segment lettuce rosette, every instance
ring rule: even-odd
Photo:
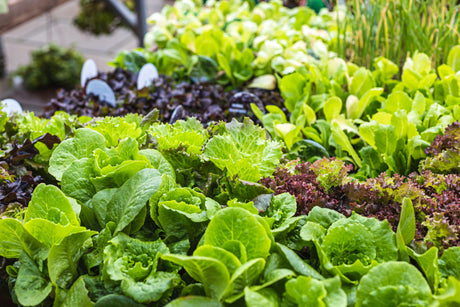
[[[348,218],[337,212],[323,208],[315,207],[310,213],[307,218],[307,222],[303,227],[301,231],[301,236],[303,240],[314,244],[322,269],[331,274],[340,276],[344,282],[356,284],[360,279],[364,275],[372,268],[381,263],[394,260],[398,260],[398,252],[396,244],[396,236],[390,227],[387,221],[379,221],[373,218],[367,218],[354,213]]]

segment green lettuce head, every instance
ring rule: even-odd
[[[168,248],[160,239],[152,242],[146,242],[131,238],[123,233],[121,233],[111,240],[104,252],[104,256],[103,279],[108,286],[120,285],[122,290],[125,295],[141,303],[145,303],[156,302],[169,296],[174,288],[180,283],[181,279],[173,266],[163,265],[160,262],[160,256],[169,252]]]
[[[332,214],[332,210],[316,207],[310,213],[307,218],[307,222],[303,227],[301,233],[302,238],[306,241],[313,241],[317,251],[323,269],[339,276],[346,282],[355,283],[373,267],[380,263],[398,259],[395,234],[391,229],[387,221],[379,221],[373,218],[366,218],[354,213],[350,218],[346,218],[342,215],[336,213]]]

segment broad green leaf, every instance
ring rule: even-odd
[[[78,262],[85,251],[90,247],[92,242],[89,239],[98,232],[92,231],[85,231],[71,234],[63,239],[60,243],[53,246],[50,250],[48,257],[48,270],[51,281],[56,285],[62,288],[66,288],[70,287],[78,275]]]
[[[52,185],[40,184],[35,189],[30,203],[25,215],[24,222],[27,222],[35,218],[41,218],[46,219],[54,223],[64,225],[70,224],[72,225],[79,226],[80,224],[69,200],[60,189]]]
[[[188,256],[167,254],[162,256],[162,259],[173,262],[182,266],[192,278],[202,283],[204,287],[206,294],[211,297],[220,300],[224,292],[228,285],[230,278],[229,273],[225,265],[220,261],[213,258],[197,256]]]
[[[331,127],[332,135],[335,141],[338,145],[342,147],[342,151],[343,150],[349,153],[352,157],[354,161],[358,166],[359,167],[361,167],[361,160],[356,152],[352,146],[347,135],[346,135],[340,127],[336,120],[334,120]]]
[[[340,287],[340,281],[337,277],[338,287],[332,288],[330,289],[337,292],[331,300],[331,302],[326,301],[329,293],[324,284],[324,281],[320,281],[307,276],[300,276],[295,279],[289,280],[286,284],[286,297],[290,302],[295,304],[298,306],[313,306],[317,307],[330,306],[341,306],[345,307],[347,304],[347,298],[345,292]],[[304,290],[308,289],[308,291]]]
[[[195,250],[193,254],[195,256],[209,257],[220,261],[225,264],[231,276],[237,268],[241,266],[241,263],[237,257],[232,253],[222,248],[214,246],[208,245],[202,245]]]
[[[139,138],[142,134],[142,130],[138,127],[138,123],[135,122],[136,118],[132,119],[134,118],[124,117],[105,117],[91,124],[89,128],[100,133],[106,140],[106,147],[114,147],[118,145],[120,141],[129,138],[134,141]]]
[[[138,160],[125,160],[120,164],[114,167],[110,167],[110,170],[106,171],[103,168],[104,175],[90,178],[91,182],[95,188],[98,192],[105,189],[116,188],[121,187],[128,179],[132,178],[135,174],[143,169],[152,167],[148,161]]]
[[[456,46],[454,46],[449,52],[448,56],[447,65],[451,67],[452,68],[454,72],[458,72],[460,69],[460,46],[458,45]]]
[[[51,221],[40,218],[36,218],[29,221],[24,224],[24,228],[33,236],[38,240],[49,248],[56,244],[59,244],[64,238],[73,233],[84,231],[87,230],[83,227],[71,225],[65,225],[65,226],[51,222]]]
[[[155,193],[149,200],[150,211],[150,215],[153,221],[160,227],[161,225],[159,220],[158,219],[158,203],[161,197],[171,191],[177,188],[177,185],[175,180],[171,177],[169,175],[163,174],[161,180],[161,184],[159,188]]]
[[[394,126],[390,125],[380,125],[375,131],[375,145],[377,149],[380,153],[385,154],[389,156],[395,152],[396,148],[396,144],[397,138]]]
[[[87,307],[91,307],[95,305],[88,296],[88,290],[86,289],[84,279],[81,277],[77,279],[67,293],[64,301],[62,305],[64,307],[72,307],[76,306]]]
[[[109,294],[99,299],[94,306],[95,307],[141,307],[145,305],[138,303],[132,299],[122,295],[114,294]]]
[[[107,219],[108,209],[108,208],[113,196],[120,189],[114,188],[112,189],[106,189],[99,192],[94,195],[92,199],[92,206],[96,217],[99,224],[101,228],[105,228],[108,221]]]
[[[294,73],[285,76],[280,80],[279,87],[282,95],[286,102],[285,105],[289,112],[293,112],[297,101],[301,100],[303,94],[303,90],[305,86],[306,79],[299,73]]]
[[[6,258],[19,258],[21,251],[25,253],[31,258],[37,261],[41,261],[47,258],[48,250],[45,245],[41,243],[28,232],[18,220],[10,218],[6,218],[4,219],[0,219],[0,255]]]
[[[288,150],[290,150],[295,142],[299,139],[299,134],[301,130],[301,127],[289,123],[286,123],[282,124],[278,124],[274,125],[275,131],[276,129],[277,134],[279,134],[284,141]]]
[[[162,174],[166,174],[170,176],[171,178],[175,179],[175,171],[173,167],[171,165],[163,156],[159,151],[151,149],[144,149],[139,151],[139,154],[145,156],[150,162],[152,166],[156,169]]]
[[[114,235],[121,231],[132,222],[145,206],[150,197],[159,189],[162,179],[161,175],[157,170],[151,169],[143,169],[137,173],[127,181],[123,185],[112,197],[111,204],[108,208],[106,219],[114,222],[117,224]]]
[[[347,297],[344,291],[340,287],[340,279],[337,277],[333,278],[330,283],[326,283],[327,280],[321,281],[314,279],[311,277],[299,276],[298,278],[290,280],[286,283],[286,296],[289,301],[296,304],[298,306],[314,306],[319,307],[328,306],[333,307],[331,306],[343,307],[347,306]],[[304,290],[308,289],[308,291]]]
[[[293,216],[297,209],[297,205],[296,200],[294,196],[288,193],[283,193],[277,195],[273,197],[269,206],[266,213],[267,216],[274,219],[274,228],[282,224],[285,220]]]
[[[367,122],[360,125],[359,129],[359,133],[361,137],[364,141],[375,149],[377,149],[375,145],[375,131],[377,128],[379,124],[375,121],[370,121],[372,122]]]
[[[342,106],[343,105],[342,101],[339,97],[335,96],[333,96],[328,99],[325,103],[323,109],[323,111],[325,115],[327,121],[330,122],[334,119],[338,117],[338,116],[341,112]]]
[[[305,104],[307,103],[303,104],[303,112],[307,121],[308,125],[313,125],[316,121],[317,118],[316,117],[315,111],[307,104]]]
[[[449,78],[451,76],[455,75],[455,72],[452,67],[446,64],[441,64],[443,65],[438,66],[437,70],[440,78],[441,80]],[[459,58],[460,60],[460,57]]]
[[[408,88],[412,90],[417,90],[419,87],[419,83],[422,78],[420,75],[411,69],[405,69],[403,70],[402,79],[402,84],[403,84]]]
[[[96,174],[94,171],[94,158],[84,158],[77,160],[73,161],[69,167],[63,172],[62,176],[61,187],[63,192],[67,195],[84,203],[85,202],[92,198],[96,191],[90,179],[96,176]]]
[[[251,109],[254,114],[259,120],[260,122],[264,123],[263,117],[264,119],[264,114],[262,110],[260,110],[258,106],[254,103],[250,103]],[[283,113],[284,115],[284,112]],[[264,125],[265,127],[265,124]]]
[[[371,264],[371,263],[377,256],[376,244],[374,242],[374,237],[372,233],[368,228],[361,224],[355,223],[349,223],[346,225],[337,225],[335,222],[328,230],[321,244],[321,249],[323,249],[330,262],[335,266],[348,265],[352,265],[358,260],[366,266]]]
[[[48,280],[46,275],[42,273],[34,262],[26,253],[21,253],[20,260],[21,265],[19,271],[14,287],[15,293],[20,304],[24,306],[35,306],[41,304],[51,293],[53,288],[51,282]]]
[[[158,208],[158,218],[161,227],[165,232],[167,236],[174,237],[180,240],[199,236],[204,232],[208,218],[205,210],[202,210],[198,207],[192,204],[188,204],[182,201],[176,201],[160,201]]]
[[[267,289],[273,291],[254,291],[250,289],[252,288],[246,287],[244,291],[245,302],[248,307],[278,307],[280,306],[279,299],[276,293],[271,289]]]
[[[267,105],[266,108],[267,111],[272,114],[278,114],[280,115],[282,119],[282,123],[286,123],[288,122],[286,116],[286,114],[278,107],[274,105]]]
[[[309,213],[306,219],[307,221],[316,223],[320,224],[323,228],[327,229],[328,228],[335,222],[341,219],[343,219],[346,217],[344,215],[334,210],[329,209],[320,207],[319,206],[315,206]]]
[[[405,92],[399,91],[395,91],[397,92],[392,92],[384,103],[384,111],[388,112],[389,113],[393,113],[397,111],[402,109],[406,110],[407,113],[411,111],[412,107],[412,100]]]
[[[64,141],[57,146],[52,155],[49,162],[50,166],[48,171],[59,181],[60,181],[65,170],[71,165],[73,161],[89,157],[96,148],[105,148],[105,143],[106,141],[103,135],[91,129],[86,128],[82,128],[75,131],[75,137]]]
[[[186,297],[182,297],[178,298],[171,302],[166,305],[165,307],[194,307],[198,306],[203,307],[223,307],[223,305],[218,301],[212,298],[197,296],[184,296]]]
[[[233,274],[225,291],[224,295],[225,301],[230,303],[234,302],[244,295],[244,288],[253,284],[259,277],[264,269],[265,263],[265,259],[257,258],[249,261],[241,265]]]
[[[265,259],[269,253],[271,242],[264,227],[257,220],[254,216],[244,209],[232,207],[234,208],[227,208],[218,212],[210,222],[206,231],[204,244],[207,244],[224,248],[225,243],[234,241],[242,243],[247,253],[247,259],[249,260],[257,258],[261,258]]]
[[[375,241],[377,255],[376,259],[380,262],[383,262],[397,259],[397,248],[395,244],[395,234],[389,224],[387,220],[381,221],[374,218],[368,218],[353,212],[351,217],[347,219],[350,222],[356,222],[366,226],[371,232],[376,240]],[[342,220],[331,226],[331,228],[338,224],[342,223],[345,224],[345,220]]]
[[[375,121],[383,125],[387,125],[391,124],[392,114],[385,112],[376,112],[372,117],[372,121]]]
[[[391,124],[395,127],[395,131],[397,134],[397,139],[406,139],[408,128],[408,121],[407,114],[405,110],[399,110],[395,112],[394,113],[391,120]]]
[[[278,250],[283,258],[295,272],[301,275],[308,276],[312,277],[316,279],[323,279],[323,277],[312,267],[303,260],[291,249],[279,243],[277,243]]]
[[[425,276],[430,286],[433,293],[436,293],[438,288],[439,282],[441,275],[438,269],[438,249],[435,247],[431,247],[429,250],[422,254],[418,254],[410,248],[407,248],[410,257],[415,260],[418,265]]]
[[[401,234],[404,240],[405,244],[410,244],[413,240],[415,236],[415,215],[413,206],[412,201],[408,198],[404,198],[402,202],[402,206],[400,219],[398,225],[397,231]]]
[[[353,103],[349,102],[348,98],[347,101],[347,114],[348,118],[355,119],[359,119],[362,115],[366,109],[371,103],[372,102],[384,92],[383,88],[373,88],[369,90],[357,101],[356,100],[352,100]],[[351,97],[353,96],[348,96]]]
[[[388,304],[395,306],[408,306],[413,305],[424,306],[428,306],[432,300],[431,290],[427,282],[422,274],[417,268],[406,262],[397,262],[391,261],[379,265],[371,269],[361,280],[358,286],[356,296],[356,307],[365,306],[388,306]]]
[[[375,87],[375,80],[374,80],[370,71],[366,69],[361,67],[354,73],[350,83],[349,86],[350,93],[358,97],[359,98],[363,97],[369,90]]]

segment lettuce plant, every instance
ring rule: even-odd
[[[202,283],[206,295],[218,300],[230,303],[236,301],[244,295],[244,288],[253,284],[262,272],[265,265],[265,259],[269,254],[271,241],[264,224],[253,215],[244,209],[240,208],[227,208],[218,212],[210,222],[204,236],[204,243],[194,251],[193,256],[169,255],[162,256],[163,259],[182,265],[192,278]]]
[[[390,261],[379,265],[371,269],[368,274],[363,277],[358,286],[356,294],[356,306],[388,306],[388,304],[396,306],[406,305],[429,306],[433,300],[431,291],[429,286],[422,274],[415,267],[408,263],[404,262],[400,262]]]
[[[217,202],[189,188],[173,188],[165,193],[155,202],[156,194],[150,199],[151,216],[154,221],[166,234],[166,240],[173,241],[189,240],[192,244],[196,244],[204,232],[205,228],[211,219],[221,208]]]
[[[323,269],[341,277],[345,282],[357,283],[357,281],[373,267],[380,263],[398,259],[398,255],[395,235],[389,226],[387,221],[380,222],[375,219],[363,217],[357,214],[352,214],[351,218],[346,218],[342,215],[336,213],[333,221],[326,219],[330,210],[322,208],[316,207],[310,212],[307,218],[307,223],[302,227],[301,234],[302,239],[308,242],[313,241]]]
[[[323,280],[316,280],[311,277],[299,276],[298,278],[290,280],[285,284],[286,291],[283,303],[287,306],[297,306],[301,305],[306,306],[347,306],[347,297],[344,291],[340,287],[341,285],[340,280],[337,276],[334,278]],[[304,290],[308,288],[308,292]]]
[[[123,233],[122,232],[110,241],[104,250],[104,269],[103,274],[105,283],[109,284],[113,283],[117,284],[120,283],[121,290],[127,296],[141,303],[149,303],[168,298],[174,288],[179,284],[181,280],[175,267],[162,264],[160,259],[161,255],[169,253],[168,247],[160,240],[149,242],[134,239]]]
[[[214,163],[220,170],[226,170],[228,176],[232,178],[237,175],[239,179],[243,180],[256,182],[263,176],[270,176],[273,172],[282,155],[280,143],[266,139],[264,129],[255,126],[248,118],[242,123],[235,120],[225,126],[224,132],[214,136],[206,145],[204,152],[204,157]]]
[[[21,305],[30,306],[40,305],[53,291],[69,288],[78,277],[78,262],[84,253],[91,245],[91,238],[96,232],[88,230],[81,226],[76,212],[79,212],[79,206],[74,200],[66,197],[57,187],[41,184],[36,188],[28,208],[22,221],[10,218],[0,220],[0,230],[2,239],[0,243],[0,254],[5,257],[19,259],[21,264],[19,270],[15,269],[9,272],[15,276],[14,288],[17,299]]]

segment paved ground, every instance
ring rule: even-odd
[[[6,56],[6,70],[11,73],[21,66],[29,63],[31,51],[35,50],[53,41],[61,46],[66,47],[74,45],[86,58],[92,58],[96,63],[100,71],[112,70],[106,63],[114,58],[117,53],[122,50],[129,50],[137,47],[137,40],[134,34],[128,29],[120,28],[110,35],[96,36],[82,32],[73,25],[73,20],[79,11],[79,0],[70,0],[48,12],[4,33],[2,37],[3,45]],[[41,111],[43,105],[54,95],[53,91],[37,92],[28,92],[21,88],[13,85],[6,79],[0,79],[0,98],[13,98],[18,100],[26,109],[37,112]],[[145,0],[148,11],[147,16],[154,12],[160,11],[163,6],[173,1],[169,0]]]

